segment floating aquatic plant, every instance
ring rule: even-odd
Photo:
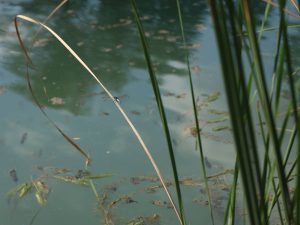
[[[91,180],[101,179],[103,178],[112,176],[112,173],[92,173],[86,170],[80,170],[73,172],[72,170],[64,168],[46,167],[39,167],[39,169],[43,174],[37,178],[20,184],[12,188],[8,191],[7,196],[10,198],[17,196],[17,197],[22,198],[34,192],[36,200],[39,205],[45,205],[48,195],[50,191],[50,188],[47,183],[49,179],[55,179],[63,181],[68,183],[72,183],[78,185],[82,185],[89,186]],[[61,175],[63,174],[69,174],[67,175]]]

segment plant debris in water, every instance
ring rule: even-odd
[[[165,207],[171,209],[173,208],[172,204],[170,202],[159,200],[152,200],[151,203],[152,204],[156,206],[163,207]]]
[[[110,114],[111,113],[105,112],[101,112],[100,115],[109,116]]]
[[[206,123],[210,124],[214,123],[218,123],[223,122],[229,119],[227,118],[229,117],[219,117],[221,118],[211,119],[206,121]]]
[[[209,94],[202,94],[202,96],[206,97],[203,99],[198,96],[196,100],[196,107],[198,111],[199,111],[205,108],[209,105],[209,103],[216,101],[219,97],[220,96],[220,92],[216,91],[217,92],[213,92]],[[215,112],[217,112],[216,110]]]
[[[65,104],[64,100],[62,98],[58,97],[52,97],[50,100],[51,104],[54,105],[61,105]]]
[[[157,214],[152,214],[154,215],[143,217],[141,216],[133,219],[129,221],[129,222],[125,224],[127,225],[143,225],[154,224],[158,224],[160,220],[160,216]]]
[[[49,192],[49,188],[47,184],[45,182],[38,180],[34,181],[32,183],[34,186],[36,190],[35,195],[37,201],[40,205],[44,205],[46,203],[46,199]]]
[[[61,176],[57,175],[53,175],[53,178],[67,182],[82,185],[86,185],[87,187],[90,183],[90,180],[96,179],[100,179],[105,177],[109,177],[113,175],[109,173],[103,174],[92,174],[88,171],[84,170],[78,170],[76,174],[74,175],[67,175]]]
[[[220,126],[212,128],[212,131],[219,131],[228,130],[231,128],[228,126]]]
[[[197,137],[197,128],[196,127],[192,127],[190,128],[189,129],[190,133],[193,137]],[[201,133],[201,128],[200,131]]]
[[[227,116],[230,114],[226,111],[220,111],[215,109],[211,109],[210,108],[209,113],[217,115],[222,115]]]
[[[25,132],[22,136],[20,142],[20,144],[24,144],[27,138],[28,134]]]
[[[208,95],[207,96],[206,100],[204,101],[208,102],[212,102],[215,101],[219,98],[220,94],[220,92],[216,91],[218,92],[214,92]]]
[[[219,126],[212,128],[212,130],[214,132],[208,132],[202,131],[200,128],[201,136],[214,141],[223,143],[228,144],[232,144],[233,142],[234,141],[230,138],[226,138],[215,134],[216,132],[224,130],[230,130],[230,127],[228,126]],[[191,127],[185,128],[185,132],[186,132],[188,136],[197,137],[197,130],[195,126]]]
[[[17,183],[18,182],[18,178],[17,173],[15,169],[13,169],[9,171],[9,174],[13,181]]]
[[[44,205],[46,202],[47,196],[49,192],[49,188],[46,183],[41,180],[37,179],[38,180],[33,180],[30,182],[25,182],[12,188],[7,194],[8,197],[10,198],[16,196],[17,196],[20,198],[22,198],[26,196],[27,194],[31,193],[32,190],[35,189],[35,194],[34,194],[39,205]]]
[[[135,177],[131,177],[130,180],[132,184],[138,184],[145,181],[154,182],[155,182],[159,181],[158,177],[154,176],[137,176]]]
[[[131,113],[135,115],[141,115],[141,112],[140,112],[136,110],[132,110]]]
[[[135,195],[139,195],[141,193],[148,193],[150,194],[161,190],[163,186],[159,183],[159,179],[155,176],[148,176],[142,175],[128,178],[124,178],[118,182],[115,182],[102,188],[103,192],[98,200],[98,211],[103,215],[103,224],[110,225],[120,224],[115,222],[115,220],[119,220],[114,216],[113,210],[123,206],[128,210],[131,205],[135,205],[140,203],[135,199]],[[224,170],[218,173],[210,175],[207,178],[210,185],[210,190],[213,194],[213,207],[218,208],[223,207],[226,200],[225,196],[227,195],[231,184],[227,184],[225,176],[233,174],[233,170]],[[204,186],[204,180],[190,177],[184,177],[180,179],[180,185],[200,190],[191,200],[191,202],[204,205],[208,205],[208,203]],[[160,224],[160,215],[154,214],[151,216],[139,216],[121,224],[128,224],[134,225],[139,224]],[[150,204],[157,207],[160,211],[161,208],[169,209],[173,208],[170,202],[165,199],[158,199],[156,194],[154,198],[146,203],[141,201],[142,204]],[[127,184],[125,183],[141,187],[134,191],[133,187],[130,188],[130,193],[126,193],[116,197],[111,197],[117,194],[115,191],[120,187]],[[166,181],[166,185],[170,187],[175,185],[173,181]],[[211,167],[213,167],[213,163],[209,162],[206,157],[205,162]]]
[[[99,179],[106,177],[113,176],[109,173],[93,174],[89,171],[85,170],[77,170],[73,175],[71,174],[72,170],[64,168],[47,167],[43,167],[37,166],[39,171],[43,172],[43,174],[37,178],[33,180],[28,181],[18,185],[10,189],[7,194],[9,198],[18,196],[16,197],[22,198],[29,194],[34,192],[34,195],[38,204],[43,205],[46,203],[47,197],[50,191],[50,189],[47,183],[48,179],[52,178],[71,183],[75,184],[84,185],[90,185],[90,180]],[[12,179],[16,182],[18,181],[15,168],[9,172]],[[70,174],[68,175],[61,175],[63,174]]]

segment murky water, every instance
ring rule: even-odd
[[[0,1],[0,161],[0,225],[37,224],[102,224],[105,218],[103,211],[108,211],[114,224],[126,224],[134,218],[143,216],[158,224],[176,224],[176,217],[169,205],[165,194],[154,177],[149,177],[155,174],[147,158],[135,137],[114,105],[105,95],[102,90],[91,77],[57,41],[45,31],[41,32],[31,54],[35,67],[30,73],[33,90],[49,117],[78,144],[87,151],[93,160],[89,170],[93,173],[113,173],[113,177],[100,179],[95,182],[98,193],[107,196],[99,210],[94,192],[89,188],[51,179],[51,168],[41,171],[41,167],[69,168],[75,172],[84,168],[84,159],[57,131],[43,115],[34,102],[27,86],[25,60],[19,47],[12,22],[13,15],[24,14],[42,21],[56,5],[45,1],[31,1]],[[120,103],[143,137],[164,176],[168,180],[172,179],[171,168],[166,144],[135,23],[129,1],[69,1],[48,23],[87,63],[111,92],[120,98]],[[184,195],[185,210],[190,224],[199,224],[199,217],[204,225],[209,223],[209,212],[202,184],[197,185],[202,176],[199,157],[199,151],[195,149],[195,139],[193,135],[193,120],[186,65],[181,40],[175,1],[142,1],[138,3],[149,42],[151,54],[160,86],[169,122]],[[186,1],[183,7],[183,15],[191,60],[191,66],[200,112],[200,122],[203,133],[203,143],[209,176],[234,168],[234,149],[232,137],[229,129],[220,129],[229,125],[221,74],[211,21],[206,1]],[[18,183],[38,179],[41,175],[50,188],[46,205],[40,209],[32,192],[20,200],[12,199],[8,202],[6,192]],[[211,181],[216,217],[221,221],[226,194],[232,177],[229,172]],[[266,64],[270,60],[273,53],[273,33],[265,33],[263,42]],[[28,46],[37,27],[21,22],[21,34]],[[257,20],[263,16],[264,4],[260,4],[256,10]],[[297,31],[293,30],[291,38],[297,47]],[[10,177],[12,169],[16,171],[17,180]],[[267,72],[273,71],[271,66],[266,68]],[[115,206],[109,205],[116,199]],[[271,14],[276,18],[276,10]],[[175,191],[171,184],[170,190]]]

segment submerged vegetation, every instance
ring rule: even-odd
[[[185,59],[189,89],[188,93],[165,93],[161,88],[156,72],[157,61],[153,60],[149,32],[144,22],[146,16],[139,11],[139,1],[131,0],[132,20],[123,20],[113,25],[99,26],[103,31],[117,27],[123,27],[135,21],[136,40],[140,39],[141,45],[140,51],[143,52],[163,129],[165,141],[167,145],[173,179],[165,179],[151,151],[147,146],[142,136],[122,106],[122,101],[107,88],[101,78],[59,34],[47,25],[52,16],[60,10],[69,1],[63,0],[42,23],[26,15],[16,15],[14,22],[18,40],[26,60],[26,79],[31,96],[42,113],[63,137],[85,160],[84,169],[71,169],[51,167],[37,167],[41,175],[17,185],[18,179],[17,172],[13,168],[9,173],[16,185],[7,194],[9,198],[22,199],[26,196],[34,194],[37,203],[42,206],[46,204],[52,189],[48,183],[52,180],[89,187],[94,194],[97,204],[96,210],[102,217],[102,221],[104,225],[125,224],[129,225],[162,224],[159,210],[166,209],[172,210],[177,218],[179,224],[186,225],[189,221],[185,188],[190,188],[197,193],[198,197],[193,198],[192,203],[209,207],[211,224],[219,224],[219,215],[222,211],[222,222],[227,225],[240,224],[264,225],[269,224],[300,224],[300,165],[299,161],[300,151],[299,81],[299,65],[295,65],[293,59],[295,55],[289,36],[289,30],[293,24],[288,16],[299,19],[299,2],[279,0],[277,4],[271,1],[264,1],[264,16],[259,22],[255,16],[254,7],[255,1],[244,0],[240,1],[207,1],[213,23],[219,54],[228,109],[216,109],[213,105],[221,96],[221,92],[216,91],[199,95],[191,71],[199,72],[199,68],[190,66],[190,51],[201,46],[187,42],[186,37],[183,8],[184,2],[174,0],[177,19],[178,23],[171,23],[181,30],[175,41],[181,40],[179,48],[183,50]],[[155,176],[132,176],[107,185],[100,189],[95,180],[113,175],[109,173],[91,173],[92,156],[62,129],[48,114],[32,84],[30,74],[35,68],[34,57],[31,56],[31,50],[36,47],[42,30],[52,35],[91,76],[101,88],[101,92],[81,94],[81,98],[90,96],[107,95],[124,119],[143,149],[155,172]],[[195,149],[199,155],[200,171],[194,172],[203,178],[181,177],[176,148],[177,142],[172,137],[172,124],[168,117],[166,103],[171,97],[178,101],[182,99],[190,101],[192,106],[185,116],[192,118],[193,123],[184,129],[185,136],[193,137],[196,141]],[[236,162],[230,169],[216,166],[206,154],[203,138],[225,144],[234,144],[236,151]],[[270,19],[270,8],[278,11],[278,27],[272,28],[276,33],[276,41],[272,57],[272,69],[266,70],[261,43],[264,33],[271,30],[266,25]],[[131,206],[140,205],[138,195],[142,193],[150,195],[159,191],[165,191],[166,197],[151,196],[146,204],[153,206],[157,213],[150,212],[146,215],[136,215],[130,220],[119,218],[114,210],[124,204],[127,209]],[[27,22],[37,25],[38,29],[31,41],[24,40],[20,31],[22,24],[18,21]],[[59,106],[67,103],[60,97],[48,97],[49,90],[43,87],[43,92],[51,104]],[[115,193],[120,186],[127,186],[127,192],[121,195]],[[207,170],[218,167],[218,172],[209,176]],[[167,30],[159,30],[160,39],[170,32]],[[131,110],[131,115],[140,116],[140,110]],[[28,133],[24,133],[19,144],[24,144]],[[109,112],[104,109],[100,115],[109,116]],[[0,95],[5,91],[5,87],[0,85]],[[31,225],[38,215],[39,211],[31,219]],[[111,47],[102,50],[109,54]],[[85,46],[80,41],[77,46]],[[202,114],[210,115],[203,119]],[[175,219],[168,223],[175,224]],[[115,47],[122,48],[123,44]]]

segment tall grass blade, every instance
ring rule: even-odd
[[[291,105],[288,105],[287,111],[286,111],[284,119],[282,124],[281,129],[279,136],[279,141],[281,145],[282,143],[283,142],[286,131],[287,125],[288,127],[288,123],[290,116],[291,112],[292,108],[291,110]]]
[[[264,157],[263,165],[262,178],[263,190],[264,190],[266,194],[265,195],[267,196],[268,190],[272,183],[269,179],[267,179],[268,175],[270,178],[270,166],[271,168],[269,156],[270,144],[270,136],[267,134],[266,133],[263,126],[263,121],[260,109],[260,105],[258,101],[257,106],[257,112],[259,121],[259,125],[262,137],[264,149],[265,150]],[[268,203],[266,200],[266,208]],[[269,180],[269,182],[267,181]]]
[[[289,45],[287,29],[285,16],[282,10],[285,7],[286,1],[281,0],[279,1],[280,19],[280,28],[282,29],[283,41],[285,55],[285,59],[288,77],[289,79],[289,83],[290,91],[292,99],[293,113],[295,121],[297,133],[298,151],[298,159],[300,156],[300,141],[300,119],[297,108],[297,101],[295,89],[294,84],[293,71]],[[295,222],[296,224],[300,224],[300,180],[299,176],[300,172],[300,163],[298,163],[297,170],[297,174],[298,174],[293,202],[295,205]]]
[[[195,122],[197,135],[197,139],[199,144],[199,148],[201,164],[204,178],[206,192],[208,196],[208,201],[210,210],[210,214],[211,220],[213,225],[215,224],[214,220],[211,193],[209,189],[207,175],[205,164],[205,160],[203,151],[203,147],[201,138],[200,131],[198,116],[198,112],[195,97],[193,81],[191,73],[190,62],[189,57],[189,53],[186,47],[187,46],[186,41],[184,29],[183,25],[182,12],[179,0],[176,0],[179,20],[182,39],[186,57],[186,60],[188,72],[189,81],[193,107],[194,120]]]
[[[267,2],[264,14],[264,17],[261,23],[260,29],[259,32],[258,39],[261,39],[263,33],[265,28],[265,25],[269,16],[271,5],[270,2]]]
[[[180,186],[177,169],[176,164],[176,162],[171,138],[170,133],[168,126],[167,118],[165,112],[163,103],[161,97],[160,90],[158,84],[152,64],[150,55],[147,42],[146,39],[145,34],[140,18],[137,6],[135,0],[131,0],[132,7],[139,33],[141,42],[143,48],[144,54],[148,69],[152,86],[154,91],[155,96],[163,126],[168,147],[174,178],[176,190],[178,201],[179,209],[180,213],[180,217],[182,224],[185,224],[185,221],[183,205],[183,201],[181,193]]]
[[[289,83],[290,91],[292,99],[293,113],[295,121],[297,134],[298,150],[298,157],[300,157],[300,124],[300,120],[297,108],[297,101],[295,89],[294,84],[293,71],[289,45],[287,29],[285,15],[282,10],[285,6],[286,5],[286,1],[282,0],[279,1],[280,19],[280,28],[282,29],[283,43],[285,55],[285,59]],[[300,225],[300,179],[298,175],[297,179],[295,193],[293,201],[295,205],[295,223]],[[300,164],[298,164],[297,173],[299,176],[300,172]]]
[[[288,14],[293,17],[299,19],[300,17],[300,16],[294,13],[286,8],[283,8],[283,13],[284,11],[287,15]],[[280,5],[270,0],[261,0],[267,3],[272,5],[273,6],[278,8],[279,6]],[[298,1],[300,2],[299,0]]]
[[[237,185],[239,170],[239,166],[237,158],[236,160],[234,174],[233,182],[231,187],[228,201],[225,213],[224,220],[224,225],[234,225],[235,223],[235,209]]]
[[[260,53],[260,49],[258,44],[255,30],[255,26],[253,22],[253,16],[249,0],[244,0],[246,1],[241,1],[244,14],[245,18],[245,25],[247,29],[249,40],[254,61],[255,71],[255,76],[254,76],[258,92],[259,98],[262,103],[263,109],[264,114],[269,131],[276,160],[277,171],[279,178],[280,187],[282,190],[283,205],[285,213],[285,216],[289,224],[292,222],[292,214],[291,201],[286,178],[284,169],[279,140],[276,128],[273,111],[272,110],[270,100],[268,96],[268,93],[264,74],[263,65]]]
[[[275,107],[276,113],[278,110],[280,97],[282,82],[284,71],[284,47],[282,46],[278,46],[278,54],[277,52],[276,54],[276,58],[277,58],[279,53],[279,57],[278,66],[277,65],[277,59],[276,61],[274,67],[274,74],[276,78],[275,96]],[[280,40],[280,38],[278,38],[278,43]]]
[[[266,213],[264,199],[264,192],[262,188],[260,169],[258,158],[254,129],[252,123],[249,100],[243,69],[241,52],[242,48],[241,41],[236,38],[241,36],[241,34],[237,32],[236,24],[233,19],[235,14],[234,4],[233,1],[228,1],[226,6],[220,1],[209,0],[215,27],[215,32],[217,40],[221,62],[225,87],[229,108],[234,137],[244,190],[250,220],[251,224],[266,224]],[[224,13],[228,10],[229,17]]]

